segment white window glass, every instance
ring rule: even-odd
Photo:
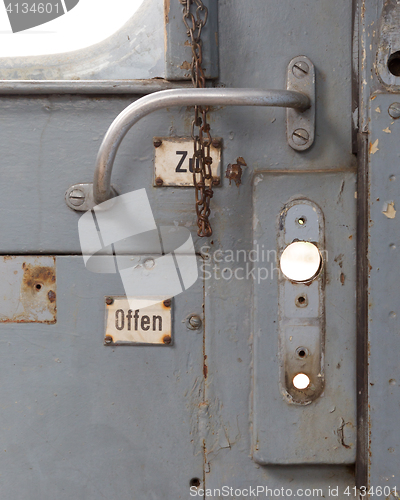
[[[61,0],[66,13],[51,21],[26,30],[15,33],[12,32],[6,9],[7,4],[11,4],[11,8],[23,9],[24,0],[14,0],[0,3],[0,57],[34,56],[55,54],[67,52],[85,48],[104,40],[119,29],[132,17],[142,4],[144,0],[79,0],[78,4],[68,12],[65,6],[65,0]],[[46,7],[46,1],[38,0],[36,7],[42,2]]]

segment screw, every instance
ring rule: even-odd
[[[107,297],[105,301],[107,305],[112,305],[114,303],[114,299],[111,297]]]
[[[166,299],[165,301],[164,299],[163,305],[166,307],[171,307],[171,299]]]
[[[171,337],[172,336],[167,335],[163,337],[163,343],[166,344],[170,344],[172,340]]]
[[[307,131],[303,129],[298,129],[293,132],[292,137],[294,143],[298,146],[301,146],[306,145],[309,139],[309,135]]]
[[[161,187],[163,184],[163,179],[162,179],[159,177],[158,177],[155,179],[155,183],[157,187]]]
[[[221,185],[220,184],[220,178],[218,177],[214,177],[212,181],[212,185],[215,186]]]
[[[155,265],[155,263],[154,259],[150,258],[148,259],[146,259],[143,264],[144,268],[148,270],[152,269]]]
[[[309,67],[307,63],[303,61],[297,61],[293,66],[292,71],[295,77],[300,79],[305,77],[309,72]]]
[[[389,115],[394,119],[396,119],[400,118],[400,103],[396,102],[390,105],[388,111]]]
[[[79,189],[72,189],[68,195],[69,201],[71,205],[76,206],[82,206],[85,201],[85,195],[83,191]]]
[[[113,342],[113,338],[109,335],[105,336],[105,344],[109,345],[110,344]]]
[[[159,139],[155,139],[153,142],[154,147],[158,148],[159,147],[162,145],[162,141]]]
[[[221,140],[219,139],[213,139],[211,145],[215,148],[220,148],[221,146]]]
[[[194,314],[189,317],[188,324],[189,328],[196,330],[201,328],[202,324],[202,322],[201,318],[197,315]]]

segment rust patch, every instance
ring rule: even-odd
[[[180,69],[186,70],[190,70],[191,66],[190,62],[184,61],[182,65],[181,64]]]
[[[21,286],[20,298],[26,314],[37,317],[37,322],[41,312],[45,314],[46,310],[53,316],[53,320],[45,321],[51,323],[55,323],[56,305],[55,280],[56,282],[55,269],[51,267],[34,266],[24,262],[22,266],[24,273]]]
[[[0,322],[7,323],[45,323],[52,324],[56,323],[56,280],[55,257],[9,256],[0,261],[0,272],[3,284],[3,299],[0,303]]]
[[[238,188],[241,183],[242,173],[242,166],[247,166],[246,162],[245,161],[242,157],[238,157],[236,161],[236,164],[228,164],[226,171],[226,176],[229,180],[229,184],[231,185],[231,181],[233,180]]]
[[[341,445],[347,449],[350,449],[351,447],[351,446],[345,443],[344,430],[345,425],[349,424],[342,418],[341,419],[341,423],[338,429],[337,430],[337,434]]]
[[[165,24],[168,24],[169,22],[170,4],[170,0],[164,0],[164,10]]]
[[[172,303],[171,299],[168,299],[164,300],[162,304],[164,308],[168,309],[170,308]]]
[[[345,276],[343,272],[340,274],[340,281],[342,285],[343,286],[345,282]]]

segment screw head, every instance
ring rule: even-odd
[[[396,119],[400,118],[400,103],[396,102],[394,103],[393,103],[389,106],[388,111],[389,115],[394,119]]]
[[[191,329],[195,330],[200,329],[202,325],[202,321],[201,319],[198,315],[194,314],[190,316],[188,320],[188,327]]]
[[[220,184],[220,178],[218,177],[214,177],[212,181],[212,185],[215,186],[219,186]]]
[[[163,337],[163,343],[167,345],[170,344],[171,344],[172,341],[171,336],[167,335]]]
[[[309,135],[307,131],[303,129],[298,129],[293,132],[292,137],[294,143],[298,146],[302,146],[306,144],[308,144],[307,143],[309,139]]]
[[[166,307],[171,307],[171,299],[167,299],[163,301],[163,305]]]
[[[161,146],[162,145],[162,141],[159,139],[155,139],[153,142],[154,147],[157,148]]]
[[[155,179],[155,183],[157,187],[161,187],[163,184],[163,179],[162,179],[159,177],[158,177]]]
[[[113,338],[109,335],[105,336],[105,341],[104,339],[105,344],[109,345],[110,344],[113,342]]]
[[[107,305],[112,305],[114,303],[114,299],[111,297],[107,297],[105,301]]]
[[[76,206],[82,206],[85,201],[85,195],[83,191],[79,189],[72,189],[68,195],[68,198],[71,205]]]
[[[305,77],[309,72],[309,65],[304,61],[297,61],[293,66],[292,71],[295,77],[300,79]]]
[[[152,269],[155,265],[155,260],[153,258],[149,258],[145,260],[143,264],[144,268],[148,270]]]
[[[219,139],[213,139],[211,145],[215,148],[220,148],[221,146],[221,140]]]

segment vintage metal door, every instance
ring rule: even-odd
[[[145,0],[137,14],[114,36],[89,49],[68,54],[0,60],[1,232],[0,495],[13,500],[130,499],[325,497],[370,497],[399,498],[400,440],[396,427],[400,399],[397,254],[400,244],[397,230],[398,134],[400,111],[400,6],[395,0],[288,1],[196,0],[191,7],[208,8],[208,20],[201,35],[206,88],[193,90],[190,78],[192,54],[180,0]],[[213,139],[211,146],[213,195],[210,201],[212,235],[201,238],[194,200],[193,105],[209,106],[207,117]],[[167,292],[158,285],[164,280],[171,288]],[[151,301],[149,310],[135,300]]]

